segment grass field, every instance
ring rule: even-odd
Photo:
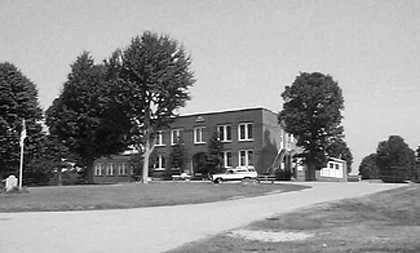
[[[215,184],[203,182],[168,182],[166,183],[151,183],[146,185],[134,183],[115,185],[95,185],[29,188],[29,193],[0,194],[0,212],[33,211],[87,210],[98,209],[130,208],[169,205],[197,203],[209,202],[241,197],[249,197],[267,194],[272,192],[301,190],[308,187],[303,186],[283,184]]]
[[[269,218],[265,220],[253,223],[246,227],[231,231],[200,241],[179,248],[169,252],[192,252],[196,253],[205,252],[295,252],[385,252],[409,252],[416,253],[420,252],[420,185],[413,185],[360,198],[320,204],[291,213]]]

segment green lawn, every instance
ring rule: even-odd
[[[380,193],[361,198],[321,204],[317,205],[291,213],[269,218],[265,220],[253,223],[246,227],[223,233],[211,238],[196,242],[169,252],[231,252],[322,252],[409,252],[416,253],[420,252],[420,185],[410,185],[410,186]],[[297,236],[302,234],[310,236],[304,239],[278,242],[264,241],[271,235],[275,235],[277,240],[286,233]],[[264,237],[256,239],[255,234]],[[250,233],[254,237],[248,237]]]
[[[206,182],[166,182],[164,183],[151,183],[146,185],[135,183],[115,185],[95,185],[73,186],[28,188],[29,193],[0,194],[0,212],[33,211],[106,209],[143,207],[182,204],[199,203],[226,200],[231,198],[256,196],[266,194],[272,192],[301,190],[308,187],[303,186],[283,184],[214,184]]]

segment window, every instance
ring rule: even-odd
[[[223,142],[231,142],[232,140],[231,130],[231,126],[229,125],[221,125],[217,127],[218,135],[219,140]]]
[[[126,175],[126,170],[125,163],[119,163],[118,166],[118,174],[121,175]]]
[[[171,145],[174,145],[179,141],[181,129],[175,129],[171,130]]]
[[[106,176],[107,175],[112,176],[113,174],[113,165],[114,164],[111,163],[107,164]]]
[[[229,168],[232,167],[232,152],[230,151],[224,151],[223,154],[223,165],[225,168]]]
[[[253,155],[253,150],[240,150],[239,153],[239,166],[248,167],[253,167],[254,163],[253,162],[254,158]]]
[[[158,132],[157,130],[156,139],[156,146],[165,146],[164,142],[164,138],[163,131],[159,130]]]
[[[163,155],[158,155],[156,158],[156,160],[154,164],[154,169],[157,170],[165,170],[165,159]]]
[[[194,143],[197,144],[201,144],[205,143],[203,135],[203,131],[204,127],[197,127],[195,128],[194,129]]]
[[[335,169],[339,170],[337,169],[339,169],[339,164],[335,164]]]
[[[102,164],[98,163],[95,165],[95,175],[97,176],[101,176],[102,174]]]
[[[238,132],[239,140],[242,141],[246,141],[253,140],[253,123],[240,123],[238,127]]]

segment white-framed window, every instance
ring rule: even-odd
[[[238,126],[238,137],[239,141],[248,141],[253,140],[253,123],[240,123]]]
[[[175,145],[179,140],[181,131],[181,129],[172,129],[171,132],[171,145]]]
[[[231,142],[232,140],[231,125],[219,125],[217,128],[218,136],[219,140],[223,142]]]
[[[164,134],[162,130],[158,130],[156,133],[156,144],[154,145],[159,146],[165,146],[164,139]]]
[[[156,158],[154,165],[154,169],[157,170],[165,170],[165,159],[163,155],[158,155]]]
[[[239,153],[239,166],[244,167],[253,167],[254,165],[254,155],[253,150],[240,150]]]
[[[120,163],[116,166],[118,166],[118,174],[121,175],[126,175],[126,168],[125,163]]]
[[[106,175],[112,176],[113,174],[113,163],[109,163],[108,165],[107,163]]]
[[[95,175],[97,176],[101,176],[102,174],[102,165],[101,163],[97,163],[95,166]]]
[[[204,127],[195,127],[194,130],[194,144],[203,144],[205,143],[204,138],[203,131],[204,133]]]
[[[223,164],[224,168],[231,168],[233,166],[232,159],[232,152],[230,151],[223,151]]]

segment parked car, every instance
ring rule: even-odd
[[[211,180],[215,183],[220,183],[224,181],[245,181],[256,180],[258,176],[257,172],[252,168],[242,168],[241,167],[237,168],[227,169],[225,173],[220,173],[211,175]]]

